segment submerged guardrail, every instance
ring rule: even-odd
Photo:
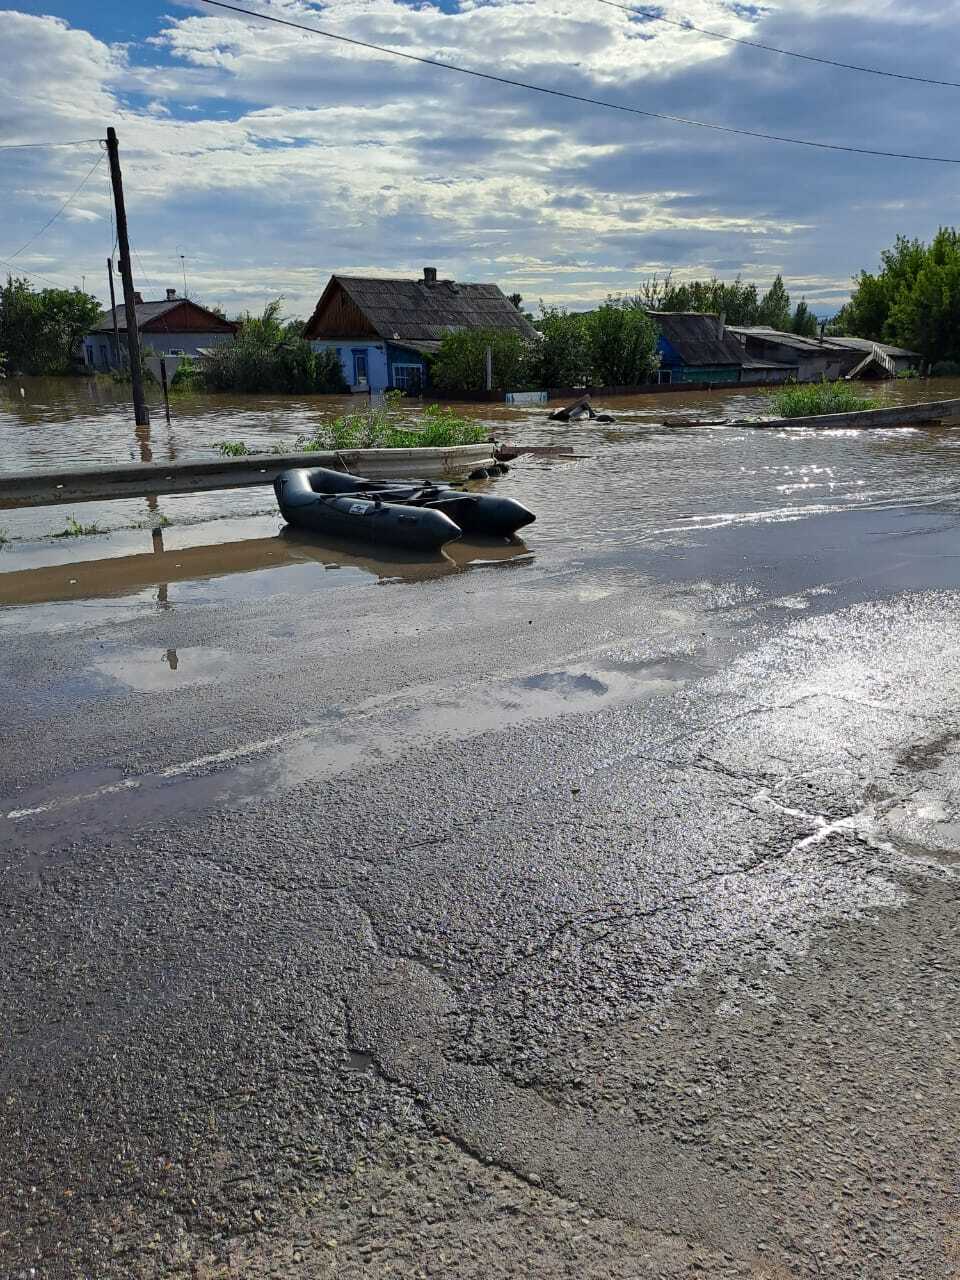
[[[348,471],[377,481],[399,479],[460,479],[495,466],[493,442],[442,448],[366,449],[323,452],[253,455],[197,461],[96,466],[28,473],[0,473],[0,509],[134,498],[142,496],[210,492],[272,483],[279,473],[289,468],[322,466]]]

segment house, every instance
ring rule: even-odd
[[[743,347],[728,333],[722,316],[708,313],[649,311],[649,315],[659,328],[660,382],[737,383],[741,381],[741,371],[745,357]]]
[[[135,293],[137,327],[140,335],[142,349],[148,354],[196,356],[203,348],[210,348],[234,341],[238,325],[188,299],[177,296],[175,289],[167,288],[165,299],[145,302],[139,293]],[[113,311],[102,312],[97,327],[83,339],[84,365],[99,371],[119,369],[122,360],[127,363],[126,324],[126,309],[121,303],[115,310],[121,351],[116,350]]]
[[[436,268],[426,267],[420,280],[332,275],[303,333],[315,350],[336,349],[346,380],[352,390],[377,392],[387,389],[419,390],[428,380],[428,358],[437,352],[445,335],[465,329],[489,328],[514,332],[533,341],[540,335],[496,285],[438,279]]]
[[[857,354],[858,363],[846,373],[846,377],[894,377],[898,374],[911,369],[920,370],[923,364],[922,354],[885,343],[874,342],[869,339],[850,337],[833,337],[828,340],[833,344],[846,348]]]
[[[742,345],[747,358],[751,360],[774,361],[789,368],[792,378],[798,382],[815,382],[823,379],[834,380],[844,376],[860,359],[859,355],[838,344],[838,340],[808,337],[776,330],[768,326],[730,326],[729,331]]]

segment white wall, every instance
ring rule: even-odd
[[[142,347],[151,349],[158,355],[165,355],[173,351],[181,352],[187,355],[196,356],[200,348],[207,348],[230,344],[234,339],[232,334],[220,333],[156,333],[142,330],[140,336]]]

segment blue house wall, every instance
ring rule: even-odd
[[[318,339],[311,342],[314,351],[334,349],[338,355],[345,380],[352,389],[379,392],[407,384],[414,369],[418,371],[421,386],[427,382],[425,361],[419,353],[393,344],[371,339],[341,340]],[[360,374],[364,358],[366,363],[366,383],[361,380]]]
[[[670,372],[672,382],[723,382],[736,383],[740,381],[741,371],[740,367],[733,365],[704,365],[696,366],[685,364],[679,354],[667,338],[661,334],[658,339],[658,350],[661,370]]]

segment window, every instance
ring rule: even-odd
[[[361,386],[366,386],[368,383],[368,366],[366,353],[354,353],[354,385]]]
[[[393,371],[393,384],[395,388],[404,390],[411,394],[419,394],[422,388],[423,376],[422,366],[418,364],[407,363],[399,364],[395,363],[392,367]]]

